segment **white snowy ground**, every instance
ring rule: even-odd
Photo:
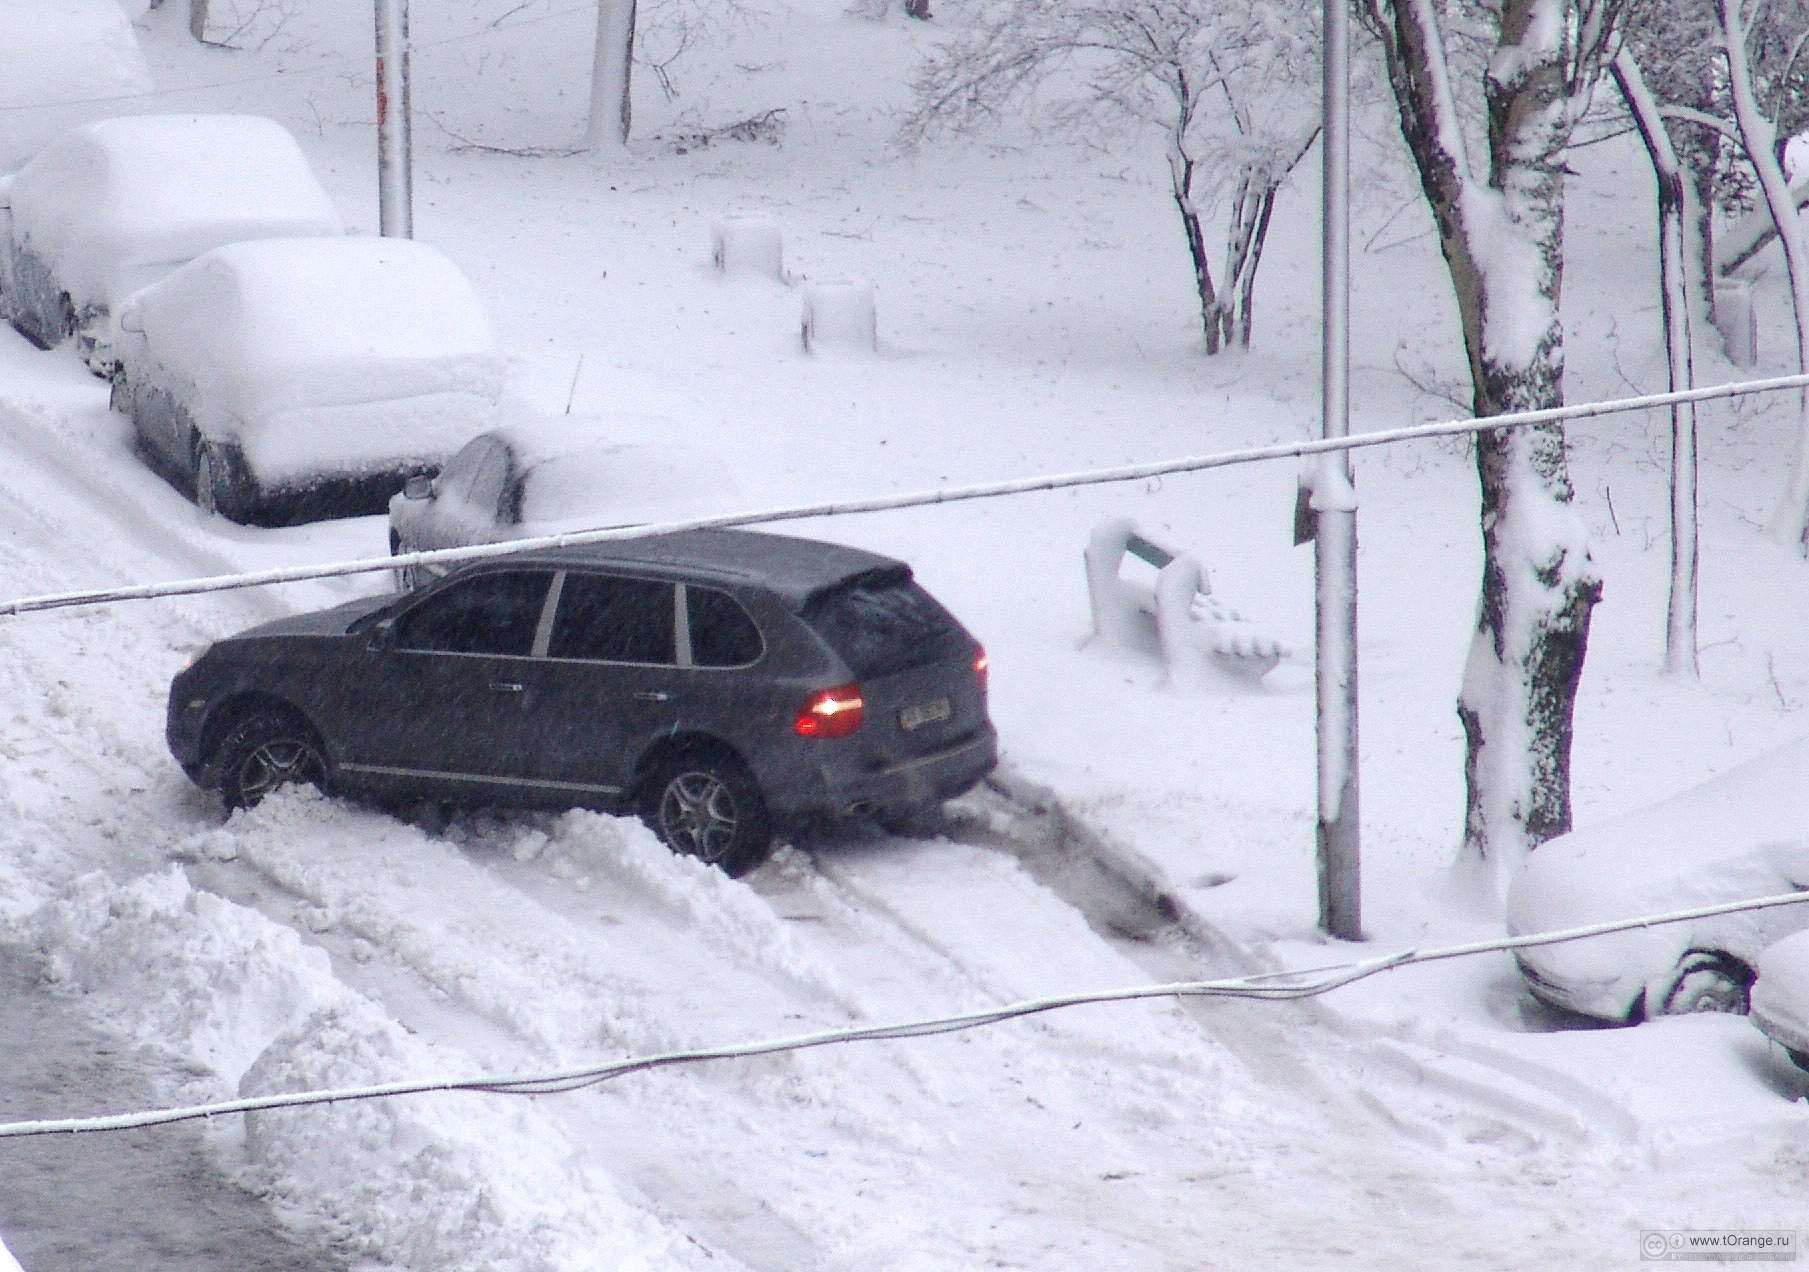
[[[286,797],[223,825],[163,750],[163,691],[190,648],[256,620],[377,586],[357,580],[7,619],[0,660],[0,935],[46,953],[60,994],[188,1068],[171,1102],[410,1077],[503,1073],[952,1012],[1054,992],[1330,961],[1497,934],[1498,921],[1456,911],[1443,888],[1462,808],[1455,695],[1476,589],[1474,481],[1460,445],[1428,443],[1360,454],[1365,945],[1330,945],[1314,935],[1310,554],[1288,542],[1295,472],[1282,463],[1137,485],[837,520],[804,529],[905,556],[987,644],[1005,759],[1167,883],[1205,942],[1099,932],[999,845],[1043,832],[994,795],[962,801],[948,837],[789,848],[741,884],[669,855],[636,824],[595,816],[461,818],[437,831],[320,798]],[[1397,972],[1312,1003],[1091,1008],[934,1041],[879,1043],[645,1075],[562,1097],[438,1096],[221,1120],[207,1132],[221,1159],[307,1234],[368,1269],[822,1269],[1632,1266],[1643,1229],[1798,1227],[1809,1155],[1803,1080],[1745,1020],[1701,1017],[1619,1030],[1554,1029],[1502,957]],[[1310,435],[1317,419],[1317,224],[1311,171],[1277,211],[1250,352],[1205,359],[1158,154],[1139,142],[1096,151],[1033,146],[1022,137],[892,154],[887,112],[933,25],[846,19],[839,0],[805,0],[726,29],[733,43],[680,61],[671,103],[643,77],[634,148],[605,162],[448,148],[561,149],[583,134],[585,5],[415,4],[416,232],[465,266],[498,320],[518,410],[626,410],[679,421],[682,441],[727,457],[751,503],[883,492],[1193,453]],[[1706,413],[1701,685],[1658,677],[1665,568],[1663,421],[1630,417],[1575,428],[1575,477],[1605,577],[1578,714],[1576,812],[1587,822],[1667,794],[1801,732],[1809,691],[1806,565],[1759,533],[1789,450],[1791,412],[1782,400]],[[7,597],[383,552],[378,519],[265,532],[206,520],[131,456],[128,429],[73,357],[0,334],[0,589]],[[257,54],[194,48],[172,3],[139,23],[157,83],[202,86],[139,107],[268,111],[295,129],[354,227],[375,229],[372,131],[363,124],[369,13],[341,0],[300,13]],[[1204,557],[1216,591],[1302,651],[1260,685],[1167,690],[1153,660],[1081,647],[1089,629],[1079,551],[1096,521],[1120,514]],[[1382,168],[1356,210],[1354,427],[1375,429],[1461,413],[1431,389],[1463,394],[1448,291],[1411,181]],[[1579,154],[1569,230],[1570,394],[1579,400],[1657,388],[1646,178],[1630,148]],[[878,283],[880,354],[812,359],[798,351],[799,281],[849,275]],[[707,266],[712,219],[751,209],[781,222],[792,284],[720,281]],[[654,134],[725,123],[783,106],[784,141],[669,150]],[[1760,285],[1766,370],[1788,371],[1777,267]]]

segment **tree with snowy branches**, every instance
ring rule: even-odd
[[[1457,300],[1476,417],[1547,408],[1563,403],[1564,331],[1560,317],[1566,148],[1616,47],[1616,28],[1633,0],[1508,0],[1474,5],[1423,0],[1359,0],[1359,13],[1382,51],[1403,134],[1433,216]],[[1465,735],[1466,814],[1460,864],[1492,890],[1500,867],[1571,827],[1570,765],[1575,697],[1600,580],[1574,499],[1562,424],[1548,423],[1476,434],[1484,557],[1478,618],[1460,692],[1459,713]],[[1448,23],[1465,38],[1448,42]]]
[[[1165,141],[1171,191],[1190,253],[1207,353],[1250,343],[1255,283],[1276,198],[1283,184],[1318,136],[1318,10],[1302,0],[1227,5],[1215,0],[1120,0],[1116,3],[1072,4],[1056,0],[997,0],[927,60],[915,83],[916,100],[903,129],[914,140],[939,129],[966,130],[990,123],[1008,112],[1032,111],[1059,126],[1122,130],[1127,123],[1153,126]],[[1220,205],[1227,213],[1222,272],[1215,274],[1206,223],[1209,212]]]

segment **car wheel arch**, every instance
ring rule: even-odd
[[[1757,978],[1756,969],[1744,959],[1725,950],[1701,947],[1690,947],[1682,952],[1669,970],[1649,985],[1641,1003],[1644,1019],[1655,1019],[1662,1016],[1704,1011],[1732,1010],[1742,1013],[1746,1012],[1751,988]],[[1690,996],[1688,982],[1705,979],[1722,982],[1740,1000],[1736,1008],[1702,1005],[1686,1006],[1679,996]]]
[[[754,772],[745,756],[730,743],[714,735],[699,731],[688,731],[662,737],[646,748],[636,761],[629,790],[632,806],[637,810],[643,809],[653,794],[650,784],[668,763],[681,757],[726,759]]]
[[[203,728],[201,749],[202,763],[211,764],[217,760],[221,743],[241,723],[255,714],[268,713],[287,717],[307,731],[330,761],[332,753],[319,729],[304,710],[292,702],[275,694],[247,690],[220,702],[210,713]]]

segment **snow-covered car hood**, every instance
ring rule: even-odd
[[[1526,935],[1809,888],[1809,786],[1801,778],[1809,759],[1809,738],[1773,752],[1667,800],[1550,841],[1529,855],[1511,884],[1507,904],[1507,927],[1513,935]],[[1618,1019],[1639,1006],[1638,994],[1668,976],[1681,954],[1692,949],[1724,952],[1750,964],[1761,950],[1788,933],[1809,926],[1809,906],[1747,912],[1523,950],[1517,955],[1538,996],[1586,1014]]]

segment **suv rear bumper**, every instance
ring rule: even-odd
[[[840,766],[820,765],[821,787],[812,797],[794,804],[783,789],[768,790],[768,798],[775,811],[785,815],[844,815],[869,811],[927,809],[972,788],[997,765],[997,733],[989,723],[980,731],[939,750],[866,771]]]

